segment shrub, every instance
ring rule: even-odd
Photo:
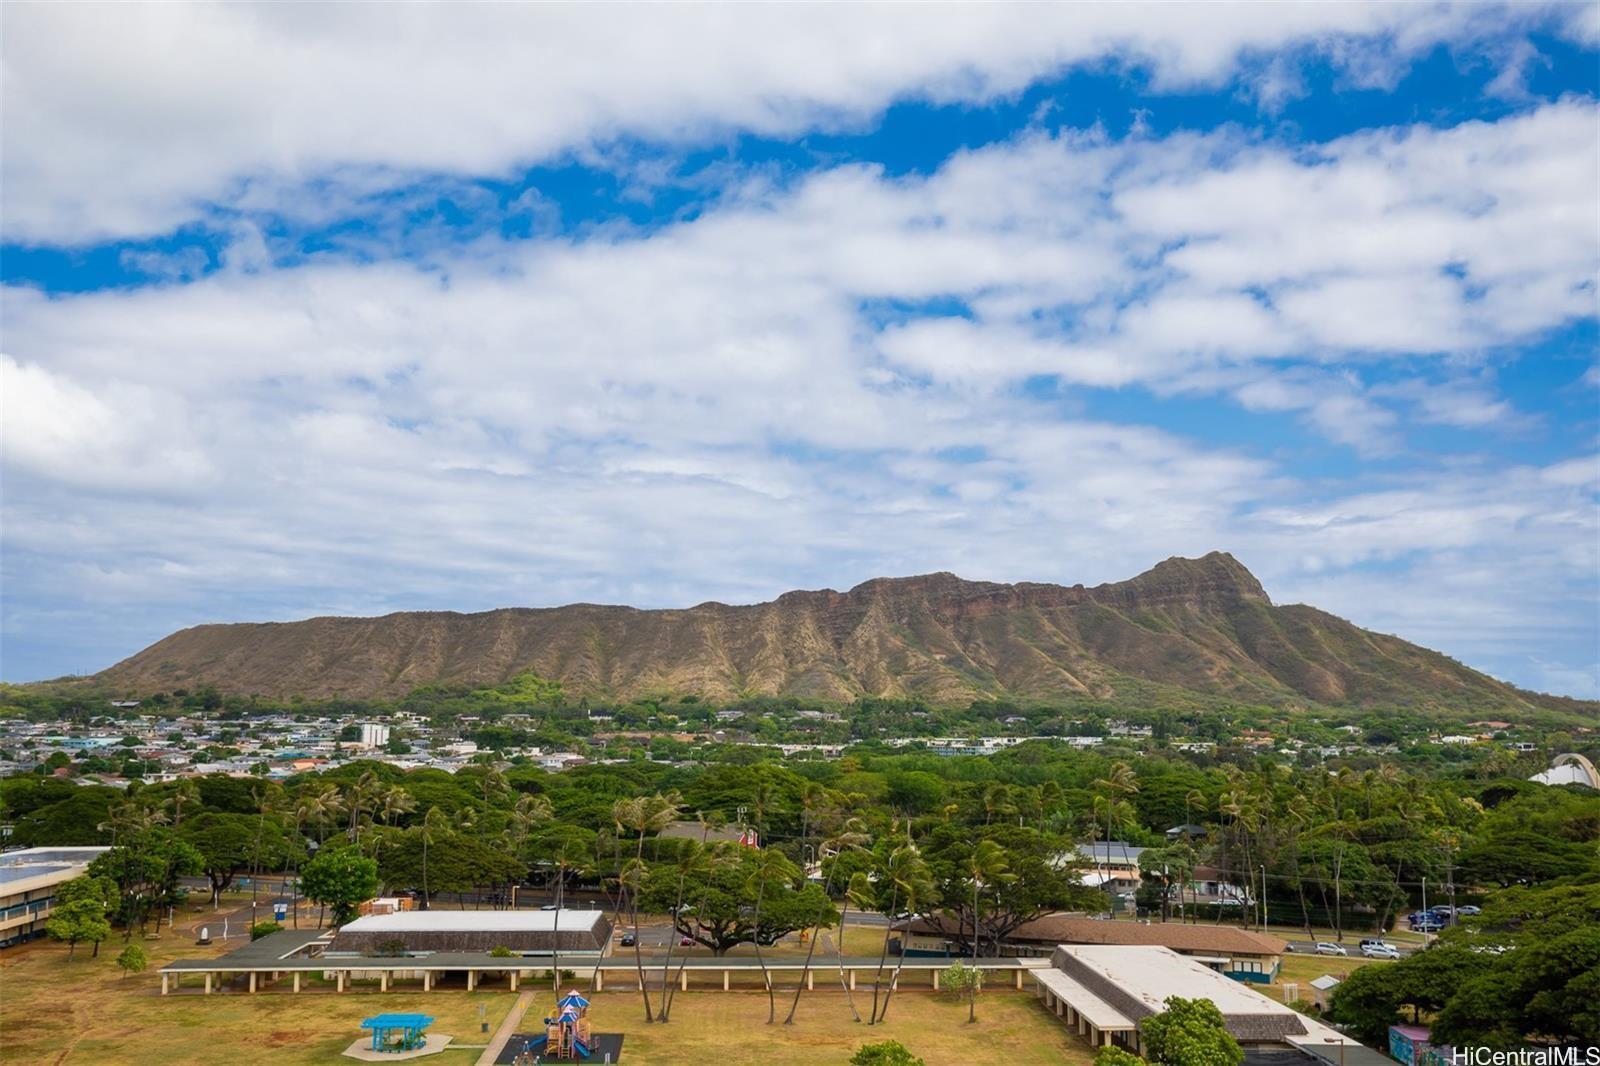
[[[925,1066],[924,1060],[914,1056],[900,1041],[888,1040],[882,1042],[864,1045],[855,1052],[849,1061],[852,1066]]]
[[[269,920],[255,923],[250,929],[250,937],[252,941],[257,940],[280,931],[284,928],[279,922]]]
[[[491,949],[488,953],[491,957],[498,958],[509,958],[515,954],[509,948],[503,945],[499,945]]]
[[[981,991],[983,975],[980,970],[958,962],[940,972],[940,986],[941,990],[964,995],[972,991]]]
[[[406,942],[400,938],[389,938],[378,943],[375,947],[375,955],[389,957],[404,957],[407,953]]]
[[[1112,1046],[1107,1046],[1100,1049],[1094,1060],[1094,1066],[1145,1066],[1145,1060],[1138,1056],[1124,1049]]]
[[[116,958],[116,965],[123,971],[124,975],[142,972],[148,967],[148,958],[146,953],[140,945],[129,943]]]

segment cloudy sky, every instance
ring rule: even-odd
[[[1600,370],[1597,365],[1600,6],[1357,4],[812,7],[5,5],[3,17],[3,678],[16,681],[98,670],[176,628],[201,622],[596,601],[676,607],[941,569],[980,579],[1095,583],[1127,577],[1170,555],[1233,551],[1281,602],[1307,601],[1537,690],[1600,696]]]

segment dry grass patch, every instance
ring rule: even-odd
[[[151,957],[150,972],[124,979],[112,961],[121,946],[120,938],[106,943],[98,960],[80,956],[69,963],[63,946],[40,942],[8,950],[0,961],[0,1038],[7,1062],[121,1064],[171,1066],[184,1063],[287,1064],[328,1063],[361,1035],[360,1020],[381,1012],[423,1012],[437,1019],[432,1029],[467,1044],[488,1042],[479,1031],[479,1004],[485,1005],[491,1034],[516,999],[505,991],[374,994],[360,991],[340,995],[324,992],[198,995],[188,992],[161,998],[157,970],[172,959],[206,954],[186,939],[168,938],[143,943]],[[478,1052],[460,1051],[427,1059],[442,1066],[475,1061]]]
[[[764,993],[689,992],[677,995],[670,1025],[645,1025],[638,993],[608,992],[593,997],[591,1016],[596,1032],[624,1032],[624,1062],[640,1062],[655,1066],[709,1062],[760,1063],[764,1066],[811,1066],[815,1064],[844,1064],[860,1044],[897,1039],[931,1066],[999,1066],[1003,1064],[1086,1064],[1092,1061],[1091,1051],[1027,993],[989,991],[979,997],[977,1025],[968,1025],[966,1002],[954,996],[902,991],[894,996],[887,1023],[876,1026],[853,1023],[843,993],[818,993],[803,997],[795,1025],[781,1025],[789,1002],[780,998],[777,1024],[767,1025],[768,1004]],[[869,986],[856,992],[858,1007],[865,1013],[871,1004]]]

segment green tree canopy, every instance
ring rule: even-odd
[[[360,903],[375,896],[379,886],[377,862],[346,847],[325,849],[305,866],[301,874],[302,889],[306,898],[331,910],[334,924],[342,925],[354,918]]]
[[[1142,1047],[1150,1061],[1168,1066],[1240,1066],[1244,1058],[1243,1050],[1233,1036],[1227,1032],[1222,1014],[1210,1000],[1172,996],[1165,1000],[1165,1010],[1142,1020],[1139,1025]]]

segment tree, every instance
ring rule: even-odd
[[[1165,1001],[1165,1010],[1142,1020],[1139,1025],[1142,1046],[1150,1061],[1168,1066],[1241,1066],[1245,1053],[1232,1035],[1227,1032],[1222,1014],[1210,1000],[1170,996]]]
[[[900,1042],[893,1040],[888,1040],[864,1045],[856,1050],[849,1060],[850,1066],[925,1066],[924,1060],[915,1056]]]
[[[360,855],[353,848],[336,848],[322,851],[304,867],[302,874],[303,891],[307,899],[330,908],[334,925],[342,925],[353,919],[360,903],[376,895],[379,885],[377,861]]]
[[[1394,971],[1403,964],[1403,960],[1390,965],[1367,965],[1354,970],[1335,990],[1330,1002],[1329,1016],[1332,1020],[1348,1027],[1356,1037],[1366,1043],[1377,1043],[1383,1040],[1389,1027],[1400,1020],[1400,992]]]
[[[218,904],[221,892],[229,887],[236,876],[258,866],[257,855],[261,856],[260,862],[276,868],[288,859],[291,849],[280,825],[259,815],[253,816],[207,811],[191,818],[178,830],[179,836],[195,847],[202,857],[202,871],[211,883],[213,906]]]
[[[973,965],[975,970],[979,946],[982,940],[980,919],[981,913],[980,905],[982,888],[990,885],[999,886],[1015,879],[1015,875],[1010,872],[1005,852],[992,840],[983,840],[978,842],[966,864],[966,872],[971,880],[973,905],[972,912],[973,929],[972,946]],[[969,1024],[976,1022],[975,1005],[979,981],[973,980],[968,985]]]
[[[892,852],[882,871],[884,877],[892,886],[891,896],[900,900],[903,911],[914,915],[920,912],[933,897],[936,889],[927,863],[914,844],[906,844]],[[904,964],[906,953],[902,948],[881,1009],[873,1021],[874,1025],[884,1021]]]
[[[148,958],[144,949],[139,944],[129,943],[124,947],[115,960],[117,965],[123,972],[124,978],[130,974],[143,972],[148,967]]]
[[[99,943],[110,936],[111,928],[105,917],[103,904],[91,899],[78,899],[57,906],[46,923],[46,931],[50,938],[69,945],[69,960],[73,957],[77,943],[88,942],[95,944],[97,953]]]

